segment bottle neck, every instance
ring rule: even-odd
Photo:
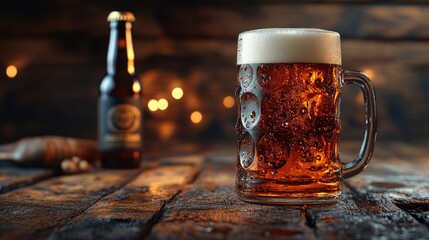
[[[125,22],[120,21],[116,22],[110,22],[110,37],[107,58],[107,71],[108,75],[115,75],[119,73],[127,73],[133,76],[135,71],[134,64],[134,53],[132,40],[131,29],[131,22]]]

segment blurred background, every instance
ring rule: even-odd
[[[111,10],[128,10],[133,12],[137,19],[133,26],[134,49],[136,54],[136,72],[143,85],[144,99],[144,135],[146,148],[173,145],[184,143],[199,145],[222,144],[234,146],[235,138],[236,103],[234,99],[236,80],[236,50],[237,36],[240,32],[252,29],[270,27],[302,27],[321,28],[339,32],[342,36],[343,68],[362,70],[372,78],[377,90],[379,119],[378,142],[388,141],[425,142],[429,139],[429,29],[429,1],[419,0],[402,1],[350,0],[325,1],[237,0],[165,1],[148,0],[132,1],[95,1],[51,0],[32,1],[14,0],[0,3],[0,144],[16,140],[25,136],[56,135],[96,139],[98,85],[105,73],[109,28],[106,18]],[[357,88],[346,86],[343,92],[341,114],[343,129],[342,139],[360,141],[363,135],[364,110],[362,96]]]

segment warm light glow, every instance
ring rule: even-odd
[[[223,100],[223,105],[227,108],[232,108],[234,106],[235,102],[234,98],[230,96],[226,96]]]
[[[356,95],[355,100],[354,98],[356,104],[360,106],[364,106],[364,97],[362,92],[360,92]]]
[[[133,84],[132,88],[134,93],[139,93],[141,89],[140,83],[137,81],[136,80]]]
[[[368,68],[366,69],[364,69],[363,72],[372,80],[374,76],[374,71],[372,69]]]
[[[166,99],[162,98],[158,100],[158,106],[159,110],[164,110],[168,108],[168,101]]]
[[[183,90],[179,87],[177,87],[173,89],[171,95],[172,93],[173,98],[177,99],[177,100],[182,98],[184,93]]]
[[[136,151],[133,152],[133,157],[135,158],[139,158],[140,156],[140,152]]]
[[[135,68],[133,64],[134,63],[128,63],[128,73],[130,74],[134,74],[135,72]]]
[[[159,124],[157,125],[160,138],[165,141],[171,138],[176,130],[177,124],[173,121],[167,121],[163,122],[159,122]]]
[[[151,99],[148,103],[148,107],[150,111],[157,111],[159,107],[158,105],[158,101],[154,99]]]
[[[201,113],[199,111],[195,111],[190,115],[190,119],[193,123],[197,124],[201,122],[203,117]]]
[[[126,46],[128,62],[128,69],[127,67],[128,73],[133,74],[135,73],[134,60],[134,53],[132,41],[131,32],[131,24],[132,23],[128,22],[126,24],[126,33],[125,31],[126,37]]]
[[[18,71],[17,70],[16,66],[12,65],[9,65],[6,70],[6,75],[10,78],[14,78],[17,74]]]

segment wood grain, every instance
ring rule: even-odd
[[[230,158],[222,158],[221,162],[214,160],[208,163],[197,180],[184,191],[177,196],[165,209],[164,213],[149,235],[149,239],[173,239],[177,236],[183,236],[187,238],[210,239],[262,239],[268,237],[278,239],[286,237],[294,239],[310,238],[323,239],[374,239],[382,237],[397,239],[404,238],[423,239],[428,233],[426,221],[428,196],[414,191],[420,189],[425,177],[417,175],[417,180],[409,180],[408,186],[414,187],[413,196],[420,196],[420,202],[405,203],[401,205],[391,197],[390,188],[402,186],[392,180],[402,174],[405,169],[398,166],[401,170],[394,172],[389,171],[388,166],[392,167],[392,164],[375,162],[374,167],[361,177],[353,178],[344,185],[342,196],[336,204],[322,206],[284,207],[265,206],[244,203],[238,199],[234,191],[235,167]],[[382,179],[389,179],[386,175],[391,175],[392,179],[385,184],[387,188],[380,191],[365,191],[357,190],[351,181],[362,178],[367,179],[370,175],[378,176]],[[407,205],[410,210],[404,212]]]
[[[194,239],[258,239],[268,237],[290,237],[298,239],[304,237],[311,236],[311,230],[306,226],[306,222],[299,208],[294,208],[267,206],[248,204],[239,200],[235,192],[234,184],[235,180],[235,164],[214,162],[208,162],[196,182],[189,186],[172,201],[165,209],[159,223],[155,225],[148,238],[151,239],[173,239],[177,236]]]
[[[105,197],[61,228],[52,233],[49,239],[96,239],[100,238],[107,239],[137,239],[146,234],[157,221],[161,211],[170,200],[198,175],[203,159],[199,156],[189,156],[185,157],[179,157],[161,160],[159,167],[143,171],[143,172],[122,188]]]
[[[397,39],[408,40],[429,39],[428,26],[425,16],[429,15],[429,5],[410,2],[397,4],[370,2],[362,4],[358,2],[331,2],[327,4],[319,2],[300,2],[296,1],[282,2],[261,2],[256,1],[243,3],[231,1],[225,1],[221,2],[213,1],[183,4],[173,2],[166,4],[154,1],[135,4],[129,4],[122,7],[132,9],[137,18],[133,31],[137,37],[156,38],[164,36],[176,38],[235,38],[239,32],[256,28],[275,27],[315,27],[339,31],[347,38],[384,39]],[[78,35],[103,36],[108,33],[108,26],[105,19],[110,11],[118,7],[108,3],[102,5],[91,1],[83,9],[79,3],[71,1],[65,3],[50,4],[50,7],[30,12],[24,16],[17,15],[16,11],[22,10],[18,5],[7,5],[3,16],[13,22],[15,27],[8,29],[8,33],[15,37],[42,36],[49,37],[74,38]],[[7,23],[3,22],[0,26],[5,29]],[[61,11],[52,10],[59,8],[65,9]],[[82,18],[86,21],[76,20]],[[31,27],[36,24],[37,28]]]
[[[321,239],[376,239],[380,238],[395,239],[423,239],[427,236],[429,232],[427,227],[419,222],[406,212],[401,211],[398,207],[393,204],[381,194],[367,194],[364,196],[354,193],[343,193],[342,198],[338,203],[332,206],[309,206],[306,210],[306,214],[313,224],[315,236]]]
[[[427,149],[424,144],[418,145],[399,143],[383,143],[378,145],[372,161],[364,173],[344,181],[342,195],[335,204],[303,206],[275,206],[248,204],[238,199],[235,190],[235,150],[222,148],[200,155],[172,155],[146,164],[141,173],[137,170],[109,171],[105,170],[81,175],[56,177],[0,195],[0,238],[11,239],[29,238],[34,239],[173,239],[181,238],[192,239],[360,239],[425,239],[429,233],[429,197]],[[341,155],[343,159],[352,159],[360,142],[344,142],[341,146]]]
[[[118,188],[135,176],[139,172],[136,170],[132,171],[126,170],[118,171],[112,170],[78,175],[57,177],[36,184],[32,186],[21,188],[11,192],[0,195],[0,238],[5,239],[45,239],[55,227],[63,225],[75,216],[78,215],[96,202],[101,198]]]
[[[369,168],[364,173],[349,179],[345,181],[345,187],[341,199],[336,205],[323,207],[309,206],[306,210],[307,217],[314,222],[315,235],[322,239],[375,239],[384,237],[390,239],[424,239],[429,233],[427,222],[423,216],[427,216],[429,212],[427,207],[429,197],[427,183],[428,175],[420,172],[415,168],[406,168],[394,161],[386,163],[386,159],[374,159]],[[413,169],[411,173],[406,170]]]
[[[50,169],[45,169],[39,168],[41,169],[33,168],[29,169],[29,168],[26,169],[18,167],[13,164],[0,161],[0,194],[2,194],[18,188],[30,185],[53,176],[54,175],[54,171]]]

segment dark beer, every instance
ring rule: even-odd
[[[336,198],[341,192],[341,180],[353,176],[364,170],[371,159],[376,136],[376,109],[375,92],[371,82],[364,73],[355,71],[343,70],[341,66],[341,56],[340,35],[335,32],[318,29],[292,28],[257,29],[239,34],[237,53],[238,83],[236,94],[238,105],[238,117],[236,126],[237,136],[237,169],[236,188],[240,198],[249,202],[272,204],[318,204],[335,202]],[[339,140],[341,129],[339,114],[341,89],[344,84],[358,84],[364,95],[366,117],[364,139],[358,157],[353,161],[346,163],[341,162],[339,156]]]
[[[238,139],[237,184],[237,189],[240,194],[249,197],[298,198],[329,197],[338,195],[341,191],[340,173],[341,165],[339,160],[338,141],[341,130],[339,115],[339,107],[341,66],[332,64],[284,63],[274,64],[247,64],[238,66],[238,81],[237,96],[239,104],[239,113],[236,127]]]
[[[142,90],[140,81],[135,77],[134,60],[134,53],[131,35],[131,24],[134,20],[133,14],[128,12],[111,12],[108,17],[108,22],[110,22],[110,38],[107,57],[107,74],[102,80],[100,86],[98,126],[99,127],[98,136],[102,165],[107,168],[133,168],[139,166],[142,152]]]
[[[341,192],[341,170],[342,164],[339,159],[338,141],[341,130],[339,115],[339,102],[341,82],[341,56],[339,38],[337,33],[316,29],[262,29],[239,34],[237,58],[238,75],[238,84],[236,95],[238,102],[238,118],[236,126],[237,136],[237,168],[236,189],[243,200],[253,202],[278,204],[289,203],[311,203],[323,199],[330,201]]]

